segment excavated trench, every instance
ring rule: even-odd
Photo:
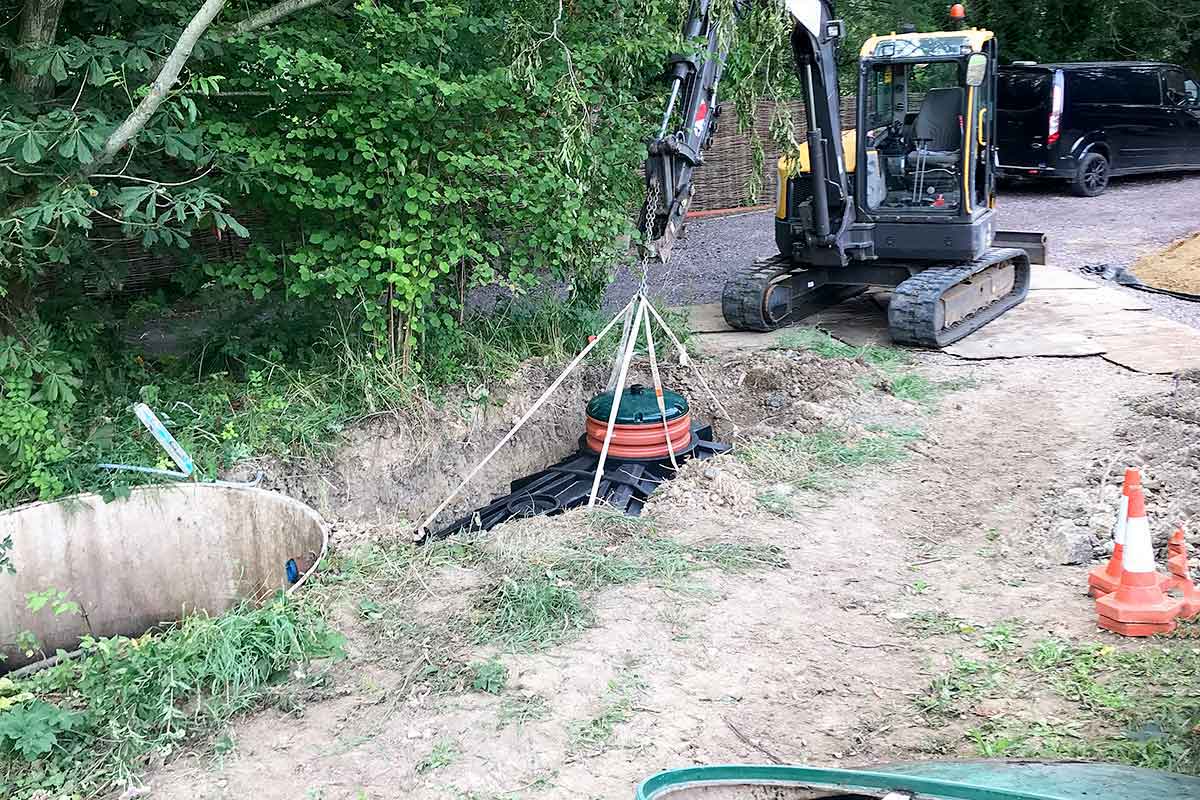
[[[432,403],[376,417],[352,429],[330,465],[266,464],[266,485],[308,502],[328,518],[349,520],[366,525],[415,526],[483,459],[559,374],[555,367],[530,361],[508,380],[487,390],[463,391]],[[826,359],[804,350],[779,349],[730,354],[700,361],[701,373],[721,402],[719,410],[692,370],[669,363],[662,364],[662,383],[687,398],[693,423],[711,424],[715,441],[734,443],[748,436],[782,430],[811,431],[828,424],[837,424],[872,372],[869,366],[852,359]],[[590,399],[604,388],[609,376],[608,364],[585,364],[569,377],[538,414],[492,460],[429,527],[440,528],[511,490],[510,482],[542,470],[575,452],[585,431],[585,409]],[[628,383],[652,384],[648,370],[639,361],[631,371]]]

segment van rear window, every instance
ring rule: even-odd
[[[998,77],[998,108],[1008,111],[1031,111],[1047,106],[1050,100],[1051,74],[1045,71],[1032,71],[1028,72],[1001,72]]]
[[[1156,105],[1162,103],[1157,69],[1149,68],[1124,68],[1102,67],[1100,68],[1073,70],[1067,73],[1067,98],[1069,103],[1090,103]]]

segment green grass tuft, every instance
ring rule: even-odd
[[[492,694],[500,694],[508,683],[508,669],[503,663],[496,659],[490,659],[485,661],[472,663],[470,667],[472,677],[471,684],[472,688],[477,691]]]
[[[942,611],[918,612],[908,617],[905,621],[905,627],[912,633],[920,638],[925,638],[942,635],[968,635],[976,632],[977,628],[965,620]]]
[[[517,578],[506,576],[479,603],[479,617],[475,630],[475,640],[481,643],[495,641],[517,649],[536,649],[564,641],[592,623],[592,613],[583,603],[576,589],[540,576],[524,576]]]
[[[537,649],[568,639],[593,622],[585,596],[607,587],[648,579],[665,588],[687,588],[682,580],[706,569],[739,572],[782,567],[787,563],[778,547],[741,542],[716,542],[684,543],[653,533],[655,523],[649,518],[634,520],[612,513],[587,515],[587,536],[561,541],[555,547],[526,554],[517,560],[509,556],[491,556],[498,560],[493,565],[501,575],[495,586],[479,599],[473,640],[477,643],[497,643],[522,650]]]
[[[918,405],[929,406],[947,393],[971,387],[975,383],[970,380],[935,381],[913,372],[900,372],[891,374],[885,374],[877,384],[879,388],[898,398]]]
[[[0,764],[0,796],[19,799],[43,796],[98,795],[139,775],[149,754],[169,755],[195,736],[220,729],[232,717],[256,707],[278,691],[272,687],[295,666],[311,659],[340,655],[343,638],[330,629],[313,606],[281,595],[260,607],[244,605],[218,617],[195,615],[159,634],[147,634],[138,638],[84,639],[82,655],[22,680],[0,685],[0,694],[17,700],[0,713]],[[294,708],[294,701],[279,695],[280,703]]]
[[[907,457],[906,444],[920,436],[913,430],[881,429],[867,432],[855,439],[840,431],[823,430],[813,434],[783,433],[749,442],[737,450],[737,456],[759,480],[786,483],[798,489],[829,488],[840,474],[872,465],[891,463]]]
[[[1015,619],[1009,619],[997,623],[985,630],[981,638],[981,645],[985,650],[996,653],[1013,652],[1020,644],[1023,621]]]
[[[447,739],[439,739],[428,754],[418,761],[415,767],[417,773],[424,774],[442,769],[451,765],[459,756],[459,748],[454,741]]]
[[[783,349],[808,350],[826,358],[858,360],[875,367],[894,367],[911,363],[911,357],[905,351],[893,347],[870,345],[857,347],[841,342],[824,331],[814,328],[798,328],[784,333],[778,338],[776,347]]]
[[[685,544],[670,538],[651,534],[643,534],[614,542],[604,539],[585,539],[571,542],[547,568],[549,573],[578,587],[589,590],[647,579],[669,587],[681,579],[703,570],[713,568],[728,572],[740,572],[785,566],[787,562],[777,547],[738,542],[716,542]]]
[[[795,519],[799,516],[791,493],[770,489],[757,494],[755,498],[756,506],[762,511],[784,519]]]
[[[846,344],[816,328],[802,328],[786,332],[779,337],[777,347],[785,349],[799,349],[813,352],[825,358],[859,361],[875,369],[875,378],[862,380],[863,388],[874,387],[905,401],[928,407],[946,393],[970,387],[975,383],[969,379],[936,382],[906,368],[912,364],[912,358],[906,351],[891,347],[872,345],[858,347]]]
[[[958,655],[952,655],[950,669],[934,678],[915,702],[918,708],[929,717],[936,718],[958,717],[964,714],[966,705],[980,699],[989,690],[997,686],[1002,669],[995,664]]]
[[[657,526],[654,517],[648,515],[632,516],[610,507],[597,506],[596,508],[582,512],[587,526],[593,532],[610,536],[628,536],[652,534],[656,532]]]
[[[933,720],[965,715],[968,706],[983,700],[999,701],[996,708],[1036,708],[1037,716],[1001,713],[964,732],[966,742],[980,756],[992,758],[1081,759],[1113,762],[1200,775],[1200,742],[1195,734],[1200,721],[1200,698],[1191,690],[1200,672],[1200,651],[1191,640],[1165,637],[1124,648],[1093,643],[1075,644],[1051,637],[1021,651],[1017,622],[1003,621],[987,629],[978,643],[986,655],[983,661],[954,655],[950,670],[934,679],[915,704]]]
[[[923,405],[931,402],[939,396],[940,390],[938,384],[916,373],[902,373],[884,381],[883,386],[888,392],[899,399]]]

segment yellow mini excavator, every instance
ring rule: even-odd
[[[1031,260],[1044,261],[1044,236],[1034,233],[998,232],[995,227],[997,43],[992,32],[974,28],[924,33],[913,30],[871,37],[861,46],[857,82],[856,130],[842,133],[835,53],[846,28],[834,15],[831,0],[787,0],[794,24],[790,42],[804,95],[807,134],[796,155],[780,159],[775,231],[778,254],[753,264],[725,284],[722,303],[725,320],[735,329],[768,332],[879,285],[893,291],[888,313],[890,334],[895,342],[938,348],[964,337],[1020,303],[1028,294]],[[688,41],[708,41],[697,54],[675,56],[667,66],[672,89],[659,134],[649,145],[646,163],[647,201],[641,220],[647,248],[665,261],[684,222],[694,189],[693,176],[711,139],[724,54],[709,0],[695,0],[684,34]]]

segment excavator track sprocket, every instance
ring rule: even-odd
[[[748,268],[734,275],[725,284],[722,297],[722,310],[726,323],[736,330],[767,332],[789,325],[805,317],[862,293],[867,286],[825,285],[809,290],[796,291],[793,275],[798,270],[789,256],[777,255],[756,261]]]
[[[1030,264],[1026,251],[1012,248],[992,248],[975,260],[961,265],[927,268],[895,287],[888,312],[890,336],[896,343],[937,348],[944,347],[972,333],[1022,302],[1029,292]]]

